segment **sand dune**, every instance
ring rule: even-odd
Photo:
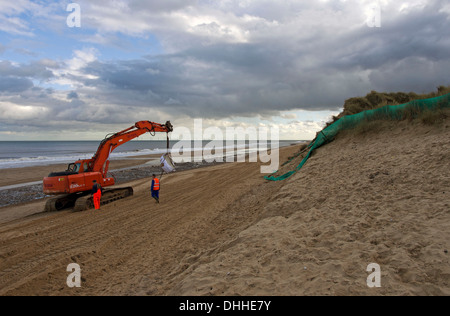
[[[275,199],[264,206],[262,211],[267,217],[243,231],[233,240],[218,247],[213,256],[202,256],[170,293],[186,295],[438,295],[450,295],[450,271],[448,250],[450,246],[450,179],[448,169],[450,165],[450,128],[425,127],[421,124],[401,123],[385,123],[383,131],[375,131],[364,136],[347,135],[320,149],[308,162],[302,171],[283,183]],[[371,262],[381,266],[381,288],[368,288],[366,280],[369,274],[366,269]]]
[[[149,179],[132,182],[136,195],[104,207],[101,212],[88,211],[80,213],[66,212],[34,215],[0,225],[0,295],[32,294],[37,295],[422,295],[450,295],[450,269],[448,251],[450,247],[450,181],[448,169],[450,165],[450,124],[427,127],[416,122],[384,123],[384,129],[361,135],[348,134],[319,149],[300,172],[284,182],[266,182],[260,173],[259,164],[235,163],[182,172],[163,177],[161,197],[163,203],[157,206],[149,195]],[[66,286],[67,265],[74,262],[80,264],[82,271],[82,288],[71,289]],[[381,266],[381,288],[368,288],[366,268],[372,262]],[[26,208],[43,209],[43,202],[7,208],[1,213],[24,212]],[[299,150],[299,145],[281,150],[281,162]]]

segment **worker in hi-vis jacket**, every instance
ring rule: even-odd
[[[156,176],[157,175],[153,174],[153,178],[151,187],[152,197],[153,198],[155,199],[157,203],[161,203],[159,201],[160,181]]]
[[[95,210],[100,210],[100,204],[102,193],[102,189],[103,189],[100,184],[98,184],[94,179],[93,183],[93,187],[92,192],[94,204]]]

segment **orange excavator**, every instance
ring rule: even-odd
[[[173,126],[169,121],[164,124],[160,124],[148,121],[142,121],[129,128],[120,132],[107,136],[100,144],[94,156],[90,159],[77,161],[68,165],[67,171],[52,173],[43,179],[43,190],[45,195],[59,195],[48,200],[45,207],[45,211],[58,211],[66,208],[73,207],[75,211],[82,211],[93,207],[93,201],[90,193],[93,187],[94,180],[104,188],[112,186],[116,183],[114,177],[108,177],[109,159],[110,154],[118,147],[148,132],[154,136],[156,132],[163,132],[167,133],[167,145],[169,148],[169,133],[173,131]],[[110,189],[103,191],[101,203],[103,205],[133,195],[133,190],[130,186],[125,188]]]

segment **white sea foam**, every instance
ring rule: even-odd
[[[36,166],[59,164],[72,163],[78,160],[89,159],[95,154],[73,154],[71,155],[45,156],[33,157],[10,158],[6,159],[0,159],[0,169],[14,168],[18,168]],[[111,153],[110,160],[127,157],[140,156],[165,153],[167,150],[156,149],[152,150],[148,149],[126,152]]]
[[[85,154],[70,154],[66,155],[44,156],[31,157],[9,158],[0,159],[0,169],[17,168],[48,165],[59,164],[68,164],[79,160],[92,158],[94,153]],[[223,153],[223,155],[218,154],[208,155],[203,156],[206,159],[211,159],[236,155],[240,155],[255,151],[257,147],[257,143],[230,145],[224,144],[224,146],[217,146],[215,150]],[[152,155],[157,155],[166,153],[168,149],[157,148],[152,149],[140,149],[132,151],[114,152],[109,156],[111,160],[123,159],[127,157],[133,157],[138,158],[139,156]],[[209,146],[210,143],[206,142],[199,144],[193,143],[194,147],[189,147],[183,148],[183,151],[192,153],[197,152],[204,150],[211,150],[213,146]],[[263,146],[260,150],[265,150]]]

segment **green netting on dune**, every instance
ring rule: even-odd
[[[368,121],[384,119],[399,120],[409,117],[413,117],[424,111],[428,110],[432,111],[441,108],[446,108],[450,107],[450,93],[442,96],[429,99],[420,100],[416,100],[400,105],[389,105],[379,108],[362,112],[352,115],[345,116],[323,130],[318,134],[316,138],[309,146],[309,152],[295,169],[277,177],[273,175],[278,174],[278,171],[271,175],[263,177],[267,180],[274,181],[281,181],[287,179],[300,170],[310,157],[314,150],[333,140],[340,131],[353,128],[363,121]]]

